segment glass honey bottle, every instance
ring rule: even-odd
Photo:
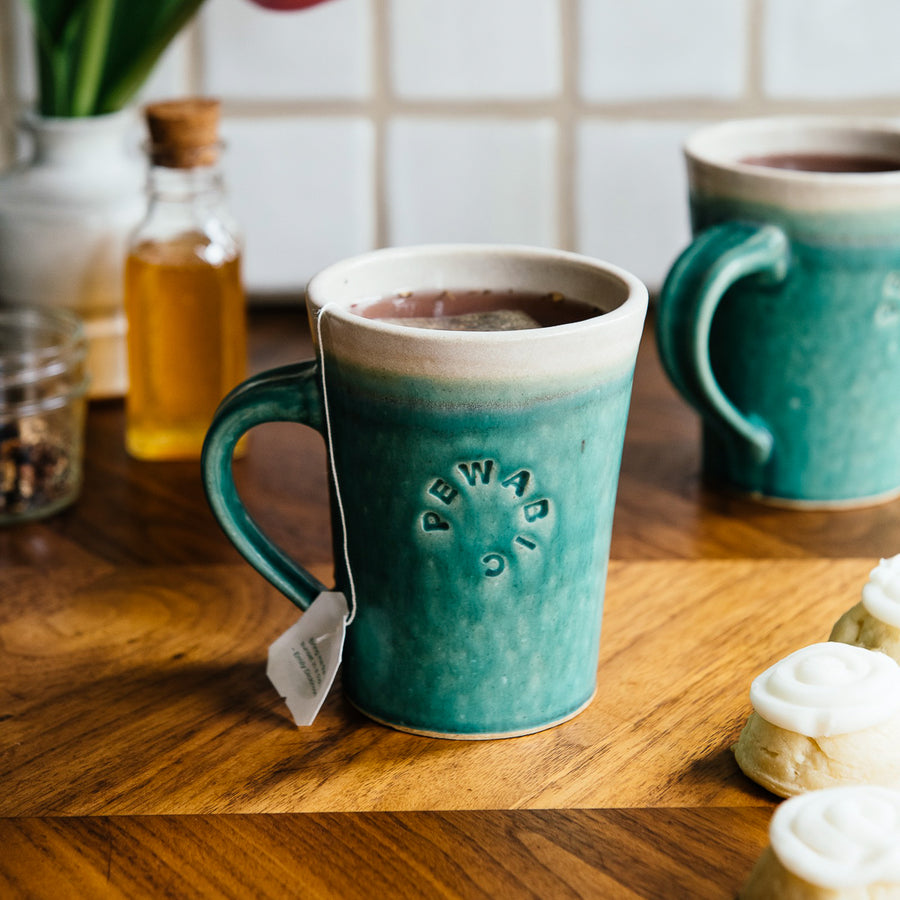
[[[125,266],[125,304],[128,327],[129,386],[126,401],[126,449],[134,457],[151,460],[200,458],[203,440],[217,406],[226,393],[246,377],[246,339],[245,300],[241,275],[241,241],[226,207],[218,138],[219,102],[213,99],[195,98],[150,104],[145,111],[150,140],[149,203],[146,217],[131,238]]]

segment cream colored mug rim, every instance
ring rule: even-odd
[[[499,380],[522,383],[573,376],[620,375],[633,366],[647,307],[647,289],[639,279],[613,264],[567,251],[511,245],[481,244],[432,244],[372,251],[330,266],[310,281],[307,295],[314,339],[347,363],[362,368],[402,376],[419,373],[465,381]],[[553,291],[597,305],[598,294],[613,296],[617,305],[596,317],[565,325],[506,332],[476,332],[420,329],[363,317],[346,309],[350,304],[410,289],[439,289],[444,287],[458,290],[487,288]]]
[[[831,182],[846,185],[900,184],[900,124],[885,118],[838,116],[783,116],[727,120],[701,128],[688,137],[683,146],[686,157],[695,163],[772,182],[818,185]],[[772,168],[740,162],[742,158],[776,153],[841,153],[892,157],[897,159],[898,170],[882,172],[816,172]]]
[[[570,332],[602,330],[639,315],[642,319],[647,305],[647,288],[637,277],[616,265],[600,259],[569,251],[510,244],[445,243],[390,247],[371,251],[337,262],[319,272],[308,283],[306,297],[316,312],[328,305],[328,312],[341,320],[367,329],[413,338],[418,342],[451,343],[514,343],[550,340]],[[619,286],[623,299],[616,306],[595,317],[569,324],[506,332],[479,332],[414,329],[376,319],[369,319],[348,311],[350,305],[385,295],[374,290],[367,298],[347,286],[347,276],[376,262],[405,264],[430,258],[446,260],[461,268],[469,258],[483,265],[486,257],[500,266],[497,284],[528,291],[530,284],[526,279],[516,278],[511,267],[517,264],[553,263],[565,266],[570,273],[579,270],[592,279],[600,276]],[[423,283],[413,284],[400,282],[391,291],[439,289],[440,285]],[[452,289],[478,288],[485,286],[476,277],[456,279],[464,282],[446,286]],[[563,290],[574,299],[590,302],[587,298]]]

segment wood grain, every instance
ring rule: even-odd
[[[617,505],[596,700],[575,721],[535,736],[484,743],[429,740],[393,731],[362,718],[334,690],[313,728],[298,731],[264,674],[267,645],[297,617],[297,611],[243,562],[213,521],[201,489],[198,463],[139,463],[124,454],[122,403],[94,403],[89,413],[83,495],[73,508],[51,519],[0,531],[0,897],[513,897],[732,898],[762,848],[775,798],[742,777],[729,750],[749,710],[748,683],[759,671],[796,648],[826,638],[835,619],[854,603],[875,560],[900,552],[900,503],[841,513],[802,513],[773,509],[711,488],[700,480],[698,420],[665,381],[653,346],[651,321],[639,356]],[[276,541],[327,583],[333,565],[321,436],[299,426],[271,425],[255,430],[249,456],[236,465],[236,481],[248,507]],[[306,317],[298,310],[255,311],[251,325],[253,368],[258,370],[310,355]]]
[[[900,502],[839,513],[777,510],[706,486],[700,479],[699,420],[669,384],[659,365],[649,320],[639,356],[622,465],[611,551],[614,559],[811,558],[876,558],[900,552]],[[0,558],[4,565],[59,567],[98,559],[117,564],[158,565],[237,562],[239,557],[216,524],[203,499],[198,463],[149,463],[130,460],[124,452],[122,402],[93,403],[87,436],[84,489],[77,506],[47,521],[0,530]],[[249,457],[237,463],[235,478],[245,502],[274,540],[308,565],[331,563],[329,530],[322,526],[327,499],[324,446],[318,434],[300,426],[276,424],[255,429]],[[255,312],[251,330],[254,371],[310,356],[311,344],[305,317],[299,310]]]
[[[349,817],[334,814],[242,816],[196,816],[23,819],[0,821],[0,895],[39,898],[117,898],[302,897],[485,898],[507,897],[570,900],[593,897],[621,900],[668,897],[698,900],[733,897],[765,843],[768,815],[761,809],[696,809],[624,810],[497,811],[410,813],[363,813]]]
[[[729,750],[749,710],[747,695],[750,679],[780,657],[808,643],[825,639],[838,616],[855,602],[870,565],[866,560],[617,562],[611,567],[596,699],[572,722],[536,735],[504,741],[462,742],[423,739],[376,725],[357,714],[335,690],[312,728],[297,730],[264,674],[266,647],[296,616],[292,606],[245,566],[161,567],[61,571],[6,570],[0,575],[1,707],[0,815],[79,815],[477,809],[766,805],[772,799],[739,774]]]

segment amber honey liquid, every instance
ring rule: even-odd
[[[245,307],[240,270],[240,256],[218,261],[211,250],[204,260],[204,237],[190,234],[174,242],[137,244],[125,262],[125,302],[128,321],[129,387],[127,402],[126,446],[131,455],[145,459],[198,458],[204,438],[218,404],[226,393],[246,377],[246,336]]]

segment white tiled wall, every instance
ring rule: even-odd
[[[686,202],[686,185],[679,146],[699,122],[643,120],[609,121],[599,116],[583,120],[577,128],[575,162],[575,231],[578,249],[605,258],[634,272],[654,288],[660,284],[673,257],[686,241],[689,229]]]
[[[386,138],[386,191],[388,199],[387,232],[391,243],[406,244],[418,241],[502,241],[552,245],[557,235],[555,197],[556,124],[548,118],[506,119],[463,116],[456,118],[412,118],[403,116],[389,122]]]
[[[585,100],[608,103],[686,98],[740,99],[744,91],[747,53],[745,23],[748,4],[743,0],[594,0],[583,0],[578,9],[579,81],[580,94]]]
[[[245,0],[208,0],[201,13],[200,90],[234,100],[283,101],[345,99],[364,100],[372,96],[372,5],[358,0],[335,0],[302,12],[275,12],[258,7]]]
[[[764,79],[765,91],[774,98],[809,97],[815,98],[898,97],[900,93],[900,55],[897,51],[897,41],[900,34],[900,4],[883,0],[814,0],[816,15],[809,16],[809,0],[766,0],[764,36],[768,51]]]
[[[262,299],[296,297],[313,271],[336,259],[377,246],[432,241],[493,241],[558,246],[606,258],[633,270],[655,288],[688,235],[680,144],[690,131],[710,121],[737,116],[824,112],[897,116],[900,111],[900,56],[894,49],[900,28],[898,0],[380,0],[331,0],[303,12],[268,12],[245,0],[207,0],[199,17],[172,45],[144,93],[145,98],[203,92],[223,98],[232,206],[247,235],[246,272],[249,290]],[[34,95],[24,0],[0,0],[0,119],[6,126],[1,146],[10,160],[15,107]]]
[[[388,26],[390,86],[397,97],[406,100],[456,100],[515,99],[524,101],[555,98],[560,92],[562,48],[559,5],[557,0],[465,0],[391,0]]]

